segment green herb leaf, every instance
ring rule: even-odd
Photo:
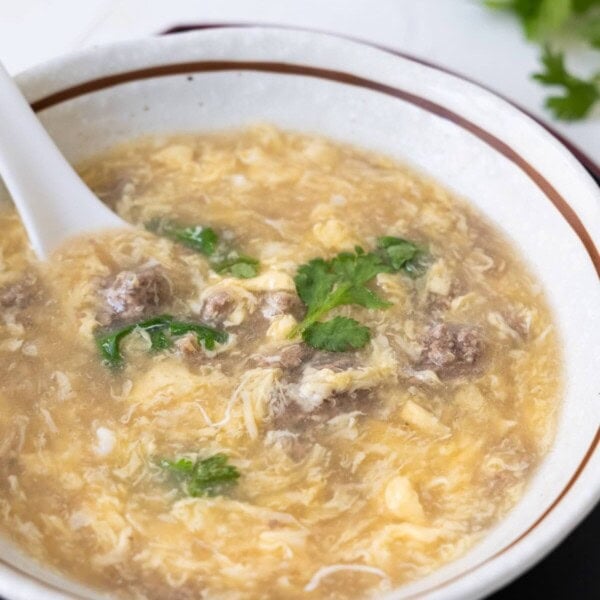
[[[181,458],[176,461],[172,461],[168,459],[162,459],[159,463],[163,469],[167,469],[173,473],[179,475],[188,475],[193,473],[195,464],[192,460],[185,458]]]
[[[600,49],[600,13],[598,15],[581,23],[577,27],[577,32],[595,48]]]
[[[530,39],[540,39],[560,29],[572,14],[572,0],[485,0],[485,4],[490,8],[507,10],[513,12],[520,20],[526,36]]]
[[[177,337],[190,332],[195,332],[199,344],[203,344],[207,350],[213,350],[216,343],[225,343],[229,337],[226,332],[214,329],[205,325],[191,322],[177,321],[170,315],[161,315],[122,327],[118,330],[97,335],[96,342],[102,357],[106,364],[112,368],[122,368],[124,361],[121,351],[121,343],[125,337],[136,331],[144,331],[150,336],[151,351],[158,351],[170,348],[172,344],[171,337]]]
[[[209,257],[211,268],[218,273],[228,273],[235,277],[245,279],[255,277],[259,271],[259,261],[253,258],[228,248],[223,242],[219,243],[219,237],[212,228],[199,226],[183,226],[164,219],[154,219],[146,223],[146,229],[180,243]]]
[[[378,238],[378,246],[385,260],[394,272],[402,271],[414,278],[421,276],[425,273],[428,267],[429,257],[428,253],[416,244],[403,238],[388,236]]]
[[[324,322],[316,322],[308,326],[302,333],[303,340],[310,346],[317,349],[335,352],[344,352],[361,348],[367,344],[371,337],[369,329],[353,319],[339,316]]]
[[[218,243],[218,237],[214,230],[210,227],[192,226],[183,226],[171,221],[159,219],[154,219],[145,225],[148,230],[178,242],[207,256],[211,256],[214,253]]]
[[[344,298],[344,304],[358,304],[370,308],[384,308],[391,305],[380,299],[364,286],[379,273],[389,271],[388,267],[377,254],[364,252],[361,247],[356,247],[355,254],[349,253],[339,253],[331,262],[331,267],[333,272],[337,277],[339,281],[347,281],[350,285],[348,292]],[[364,295],[363,291],[370,292]]]
[[[306,304],[310,311],[314,311],[318,307],[324,305],[336,282],[337,277],[331,270],[331,265],[323,259],[317,258],[299,267],[295,279],[295,283],[297,292],[301,300]]]
[[[129,326],[114,332],[104,334],[96,337],[96,342],[101,355],[105,363],[112,368],[120,368],[123,364],[123,357],[120,350],[120,343],[136,326]]]
[[[546,106],[552,111],[556,118],[564,120],[576,120],[585,117],[600,98],[600,90],[598,86],[593,80],[588,81],[572,76],[567,70],[564,63],[564,55],[560,52],[554,52],[547,45],[542,56],[543,71],[533,75],[534,79],[545,85],[562,87],[564,91],[563,95],[549,97],[546,101]]]
[[[547,45],[551,41],[565,44],[565,40],[586,42],[595,48],[600,49],[600,0],[485,0],[485,4],[490,7],[510,10],[518,17],[528,38]],[[588,116],[593,107],[600,99],[600,72],[586,80],[569,74],[564,65],[564,58],[561,52],[554,53],[547,47],[542,59],[544,70],[533,77],[542,84],[563,87],[564,94],[547,98],[545,105],[557,119],[569,121],[582,119]]]
[[[166,459],[161,460],[159,464],[162,468],[170,472],[183,483],[187,494],[194,497],[218,495],[234,484],[240,476],[238,469],[232,465],[228,465],[228,458],[225,454],[219,453],[205,459],[193,461],[183,458],[173,461]]]
[[[258,273],[259,261],[251,257],[245,255],[241,255],[235,252],[231,252],[227,257],[222,259],[213,261],[211,265],[214,270],[218,273],[229,273],[235,277],[245,279],[255,277]]]
[[[357,247],[355,253],[342,252],[328,262],[320,258],[299,267],[295,278],[295,282],[298,295],[307,306],[307,316],[291,335],[295,335],[316,321],[327,312],[339,306],[354,304],[373,309],[391,306],[370,290],[366,284],[379,273],[389,271],[389,267],[375,254],[366,254],[361,248]]]
[[[587,12],[590,9],[594,7],[597,8],[600,6],[600,0],[572,0],[572,4],[574,12],[579,14]]]

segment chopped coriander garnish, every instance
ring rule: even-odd
[[[354,304],[373,309],[386,308],[391,305],[377,296],[367,285],[378,273],[390,271],[389,266],[385,264],[379,256],[373,253],[365,253],[362,248],[356,246],[355,253],[343,252],[328,261],[320,258],[314,259],[298,268],[295,280],[297,293],[308,309],[306,316],[293,335],[304,330],[331,310],[339,306]]]
[[[394,272],[403,271],[411,277],[415,278],[424,274],[427,269],[428,264],[428,256],[427,252],[416,244],[403,238],[388,236],[378,238],[378,246],[386,262]]]
[[[235,277],[245,279],[254,277],[258,274],[259,266],[259,261],[251,257],[245,255],[241,255],[235,252],[231,252],[227,257],[212,261],[212,268],[218,273],[229,273]]]
[[[225,343],[229,337],[227,333],[198,323],[178,321],[169,315],[161,315],[122,327],[118,330],[101,334],[96,337],[96,342],[105,363],[112,368],[119,368],[123,366],[124,362],[120,346],[124,338],[135,331],[143,331],[149,335],[152,352],[167,349],[172,345],[172,337],[177,337],[190,332],[195,333],[199,344],[203,344],[206,349],[210,350],[214,349],[216,343]]]
[[[300,266],[294,279],[297,293],[307,308],[306,316],[300,324],[291,331],[289,338],[301,334],[306,343],[315,348],[333,351],[348,351],[364,347],[370,339],[370,333],[367,327],[361,325],[352,318],[338,317],[325,322],[319,321],[325,314],[337,307],[344,305],[357,305],[372,309],[382,309],[392,306],[367,286],[377,274],[401,271],[414,278],[423,274],[427,267],[427,253],[417,245],[405,239],[387,236],[378,239],[379,248],[377,252],[365,253],[362,248],[356,247],[354,253],[343,252],[329,260],[318,258]]]
[[[317,322],[313,323],[304,329],[302,333],[303,340],[310,346],[317,349],[334,352],[342,352],[359,349],[365,346],[370,339],[370,332],[368,328],[362,325],[355,320],[350,318],[339,316],[324,322]]]
[[[227,464],[228,458],[225,454],[219,453],[205,459],[193,461],[187,458],[181,458],[174,461],[167,459],[160,460],[159,465],[172,474],[182,483],[185,491],[190,496],[195,497],[219,495],[235,484],[240,475],[239,471],[235,466]]]
[[[183,226],[171,221],[159,219],[153,219],[145,225],[148,230],[178,242],[208,257],[212,269],[218,273],[227,273],[237,278],[245,279],[255,277],[259,271],[259,261],[226,246],[224,242],[220,242],[217,234],[211,227],[193,226]]]
[[[527,38],[545,46],[541,59],[543,69],[532,77],[543,85],[563,87],[563,94],[547,97],[545,105],[557,119],[571,121],[585,118],[600,100],[600,71],[584,79],[573,75],[565,67],[563,52],[551,49],[550,44],[563,48],[568,48],[566,42],[582,42],[589,45],[590,49],[600,50],[600,0],[483,0],[489,8],[502,9],[512,12],[520,21]]]
[[[546,107],[553,112],[556,118],[564,120],[577,120],[585,117],[600,98],[600,74],[595,79],[587,80],[581,79],[570,74],[567,70],[564,63],[564,55],[560,52],[554,52],[546,45],[542,58],[543,70],[533,75],[534,79],[546,86],[554,86],[563,88],[563,94],[548,97],[545,103]]]
[[[555,31],[563,25],[568,18],[571,11],[571,0],[483,0],[489,8],[509,10],[514,13],[520,20],[526,36],[530,39],[538,39]]]
[[[182,226],[170,221],[158,219],[154,219],[145,225],[148,230],[178,242],[190,248],[207,256],[211,256],[214,253],[218,243],[218,237],[214,230],[209,227],[193,226]]]

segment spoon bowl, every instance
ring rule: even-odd
[[[101,230],[129,227],[126,223],[99,200],[84,183],[61,153],[4,67],[0,63],[0,174],[20,215],[32,246],[39,259],[45,259],[68,238]]]

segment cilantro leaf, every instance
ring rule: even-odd
[[[336,282],[336,275],[332,273],[330,263],[321,258],[317,258],[299,267],[295,279],[296,290],[300,298],[309,309],[313,311],[319,306],[325,303]]]
[[[390,270],[380,257],[373,253],[366,254],[361,248],[357,247],[354,253],[344,252],[339,254],[329,261],[319,258],[299,267],[295,279],[296,289],[299,296],[308,308],[305,320],[290,334],[293,336],[315,322],[330,310],[342,305],[356,304],[368,308],[385,308],[390,306],[365,285],[380,272],[386,272]]]
[[[369,253],[365,253],[363,249],[357,246],[354,253],[346,252],[342,252],[332,259],[331,264],[333,272],[350,281],[355,285],[361,285],[373,278],[385,268],[380,258],[375,254]]]
[[[378,238],[378,246],[385,260],[394,272],[403,271],[411,277],[415,278],[424,274],[427,269],[429,256],[427,252],[416,244],[403,238],[388,236]]]
[[[597,9],[600,4],[599,0],[572,0],[573,11],[578,14],[584,13],[595,6]]]
[[[195,333],[199,344],[203,344],[208,351],[214,349],[216,343],[225,343],[229,337],[226,332],[214,329],[205,325],[191,322],[178,321],[169,315],[162,315],[125,326],[117,330],[96,335],[96,342],[102,358],[107,365],[115,370],[124,366],[124,360],[121,350],[121,343],[127,336],[136,331],[144,331],[150,336],[151,351],[158,351],[170,348],[172,344],[171,337],[177,337],[189,332]]]
[[[259,270],[259,261],[253,258],[228,248],[226,244],[219,242],[219,237],[212,228],[198,225],[190,226],[183,226],[171,221],[162,219],[154,219],[145,224],[147,230],[178,242],[208,257],[212,269],[219,273],[228,273],[235,277],[244,279],[255,277]]]
[[[225,454],[219,453],[205,459],[193,461],[185,457],[174,461],[165,458],[158,462],[160,466],[175,476],[182,483],[187,494],[193,497],[210,496],[218,495],[234,484],[240,476],[238,469],[232,465],[228,465],[228,458]]]
[[[173,473],[179,475],[187,475],[193,473],[195,465],[193,461],[187,458],[182,458],[175,461],[172,461],[168,459],[163,459],[158,463],[162,468],[167,469]]]
[[[530,39],[540,39],[560,29],[571,15],[572,11],[572,0],[485,0],[485,4],[491,8],[508,10],[514,13],[519,19],[526,35]]]
[[[566,40],[577,40],[589,43],[593,48],[600,49],[600,0],[483,0],[487,6],[512,11],[519,19],[528,38],[546,44],[542,58],[543,70],[532,77],[544,85],[563,87],[563,94],[551,96],[546,99],[545,105],[556,119],[568,121],[579,120],[588,116],[594,105],[600,101],[600,72],[586,80],[573,76],[565,69],[563,53],[557,52],[553,53],[547,45],[551,41],[562,43]]]
[[[588,81],[572,76],[567,70],[564,63],[564,55],[560,52],[553,52],[550,47],[546,45],[542,58],[544,70],[533,75],[534,79],[545,85],[562,87],[564,91],[563,95],[549,97],[546,101],[546,105],[554,114],[556,118],[564,120],[574,120],[583,118],[589,113],[594,105],[600,98],[600,89],[594,81]]]
[[[226,257],[221,259],[213,260],[211,266],[218,273],[229,273],[235,277],[245,279],[255,277],[258,273],[259,260],[233,251]]]
[[[377,252],[366,253],[363,249],[357,246],[354,252],[343,252],[329,260],[320,258],[314,259],[299,267],[294,280],[299,297],[307,307],[307,312],[303,321],[290,333],[290,338],[301,333],[306,343],[315,348],[342,351],[363,347],[370,339],[369,330],[352,319],[337,317],[324,323],[318,321],[330,310],[343,305],[357,305],[370,309],[385,309],[391,305],[376,294],[368,285],[373,278],[380,273],[403,271],[411,277],[416,277],[422,274],[427,267],[427,253],[415,244],[402,238],[390,237],[381,237],[378,241],[379,248]]]
[[[581,22],[576,25],[576,32],[594,47],[600,49],[600,12],[598,14]]]
[[[171,221],[158,219],[153,219],[145,225],[148,230],[173,240],[182,244],[207,256],[211,256],[214,253],[218,243],[218,237],[214,230],[210,227],[192,226],[183,226]]]
[[[112,368],[120,368],[123,364],[123,357],[120,350],[120,343],[134,328],[134,326],[129,326],[119,330],[119,331],[104,334],[96,337],[96,343],[102,358],[105,363]]]
[[[351,350],[355,350],[363,347],[367,344],[371,337],[369,329],[353,319],[339,316],[324,322],[315,322],[310,325],[302,332],[302,336],[305,342],[310,346],[317,349],[335,352],[343,352]]]
[[[107,364],[113,368],[118,368],[122,366],[124,361],[121,351],[120,346],[124,338],[136,330],[143,331],[149,335],[151,344],[151,350],[156,351],[168,348],[171,344],[170,340],[166,337],[163,330],[168,326],[173,317],[167,315],[163,315],[125,326],[115,331],[105,333],[96,337],[96,341],[102,357]]]

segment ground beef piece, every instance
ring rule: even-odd
[[[440,322],[429,327],[422,341],[423,346],[419,363],[419,368],[433,369],[441,377],[447,377],[466,373],[478,362],[483,352],[483,343],[480,330],[475,327],[463,325],[452,325]]]
[[[302,343],[295,343],[280,347],[271,354],[265,355],[260,355],[253,357],[254,362],[261,367],[273,367],[280,368],[284,370],[292,370],[301,366],[312,353],[309,347]]]
[[[286,314],[298,313],[301,305],[299,298],[294,294],[283,291],[279,291],[275,292],[269,292],[264,297],[261,311],[264,317],[270,320],[277,316],[280,316]]]
[[[171,284],[161,268],[157,266],[153,266],[134,271],[120,271],[101,292],[104,297],[109,309],[109,321],[116,317],[123,321],[136,319],[145,316],[170,301],[171,297]]]
[[[39,291],[36,287],[36,276],[29,274],[22,279],[1,289],[0,290],[0,305],[4,308],[10,308],[15,307],[20,309],[25,308],[35,301],[39,295]]]
[[[214,324],[222,324],[231,313],[235,306],[234,298],[227,291],[217,291],[206,298],[203,304],[200,313],[201,320]]]

